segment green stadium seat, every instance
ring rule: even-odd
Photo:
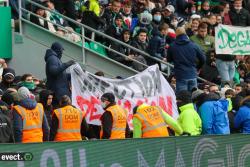
[[[90,42],[90,49],[96,52],[105,57],[107,57],[107,54],[105,48],[103,46],[102,47],[100,43],[98,43]]]

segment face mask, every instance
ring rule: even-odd
[[[242,8],[243,7],[235,7],[235,10],[240,11]]]
[[[172,21],[171,24],[175,27],[177,27],[178,23],[178,21]]]
[[[161,15],[155,15],[153,19],[157,22],[160,22],[161,20]]]
[[[22,84],[21,85],[29,89],[30,90],[34,90],[35,88],[35,84],[32,82],[22,82]]]
[[[103,109],[106,108],[107,105],[105,104],[107,103],[101,102],[101,105]]]

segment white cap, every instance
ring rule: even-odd
[[[175,11],[175,9],[173,5],[167,5],[164,9],[164,10],[168,10],[169,12],[174,13]]]
[[[191,19],[201,19],[201,16],[197,14],[193,14],[191,17]]]

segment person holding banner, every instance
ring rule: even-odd
[[[85,120],[85,112],[81,111],[73,106],[71,104],[71,100],[68,95],[63,95],[60,101],[60,107],[62,108],[55,109],[52,118],[51,134],[50,137],[50,141],[81,141],[83,136],[86,136],[87,132],[88,126]]]
[[[182,134],[183,132],[182,128],[180,126],[174,118],[173,118],[160,108],[161,107],[155,106],[151,106],[144,104],[141,105],[134,108],[133,123],[133,129],[134,127],[133,134],[133,138],[144,138],[161,137],[165,137],[169,136],[168,130],[167,127],[168,126],[176,132],[176,134]]]
[[[103,139],[121,139],[128,138],[129,136],[129,131],[130,133],[129,127],[127,121],[127,111],[118,105],[117,105],[115,101],[115,97],[113,93],[104,93],[101,98],[101,104],[103,108],[105,111],[101,117],[101,127],[100,138]]]
[[[58,105],[58,103],[62,96],[65,95],[71,96],[70,85],[69,81],[70,79],[70,75],[66,73],[66,69],[75,63],[73,60],[69,60],[68,62],[64,63],[62,63],[61,59],[64,49],[60,42],[54,42],[51,46],[51,48],[47,50],[44,58],[46,63],[46,76],[47,80],[46,84],[47,88],[55,93],[55,98],[53,99],[53,103],[54,105]]]

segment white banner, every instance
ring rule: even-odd
[[[129,111],[128,120],[129,124],[131,125],[132,116],[133,112],[133,108],[137,105],[144,103],[152,105],[157,105],[159,106],[176,119],[178,116],[175,93],[174,92],[166,80],[160,72],[157,65],[151,66],[144,71],[138,74],[123,80],[117,79],[112,79],[101,77],[96,76],[88,72],[83,72],[79,64],[70,67],[71,74],[72,94],[72,103],[78,108],[86,112],[86,119],[89,124],[100,125],[100,117],[104,111],[101,106],[99,100],[103,93],[110,92],[114,93],[117,103]]]
[[[223,25],[218,25],[215,29],[215,38],[216,46],[215,44],[216,50],[216,54],[221,54],[240,55],[250,55],[250,27],[242,27]]]

